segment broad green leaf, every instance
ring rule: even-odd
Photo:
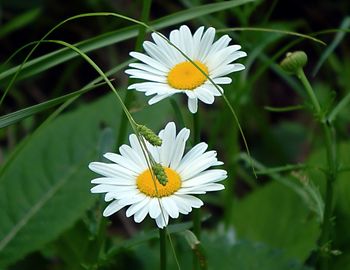
[[[286,255],[303,261],[307,258],[313,248],[315,248],[317,238],[319,234],[319,226],[317,222],[316,217],[312,215],[305,204],[294,191],[278,182],[272,182],[255,191],[236,203],[233,213],[233,224],[237,232],[239,238],[247,239],[250,241],[265,243],[274,248],[282,249]]]
[[[150,23],[150,26],[157,30],[173,25],[177,24],[209,14],[231,8],[254,1],[255,0],[232,0],[204,5],[181,11],[161,18]],[[18,76],[17,80],[37,74],[45,70],[69,60],[77,56],[76,53],[68,49],[61,49],[45,55],[32,60],[26,63]],[[85,53],[135,37],[138,35],[139,28],[138,24],[133,26],[124,28],[109,32],[81,42],[75,45],[76,46]],[[19,66],[15,67],[0,73],[0,81],[5,81],[16,72]]]
[[[311,270],[313,268],[305,267],[297,259],[290,257],[282,250],[271,247],[265,244],[246,241],[236,241],[233,231],[226,234],[215,231],[210,233],[203,231],[201,243],[203,247],[203,253],[208,263],[208,270],[224,269],[253,270]],[[158,269],[159,266],[158,243],[152,243],[151,245],[147,243],[133,248],[136,256],[135,261],[140,261],[144,269]],[[177,248],[176,253],[181,269],[192,269],[192,251],[186,242],[185,237],[173,237],[173,241]],[[178,269],[173,254],[168,244],[168,254],[167,259],[168,269]]]
[[[5,168],[0,179],[0,213],[1,217],[0,230],[0,269],[14,262],[29,253],[40,248],[45,244],[53,240],[61,233],[73,224],[92,204],[98,196],[90,194],[90,179],[94,176],[87,168],[88,162],[100,159],[97,146],[101,143],[102,126],[111,126],[114,130],[118,126],[121,113],[116,99],[113,95],[109,95],[99,101],[86,106],[78,110],[61,116],[45,127],[34,134]],[[171,107],[166,101],[142,110],[142,114],[136,116],[142,124],[154,119],[156,114],[158,121],[153,121],[153,127],[157,126],[156,132],[162,122],[159,115],[166,115],[166,109]]]
[[[203,238],[203,245],[206,250],[209,267],[208,269],[228,269],[251,270],[312,270],[311,268],[305,267],[297,260],[290,257],[282,250],[277,249],[261,243],[255,243],[247,241],[237,241],[239,242],[232,241],[232,237],[229,235],[218,235],[214,234]]]

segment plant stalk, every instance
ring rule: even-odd
[[[163,229],[159,229],[160,245],[160,270],[166,270],[166,230],[165,228]]]
[[[200,208],[194,208],[193,211],[193,217],[192,215],[193,221],[193,231],[199,241],[201,238],[201,212]],[[193,145],[199,144],[200,140],[200,125],[199,112],[193,114]],[[193,269],[195,270],[199,269],[199,265],[198,258],[194,252],[193,255]]]
[[[329,270],[329,256],[332,249],[331,244],[331,233],[333,225],[333,215],[334,193],[334,184],[337,178],[338,169],[337,164],[336,138],[336,134],[332,124],[330,121],[321,118],[321,108],[312,88],[302,69],[298,69],[297,75],[304,86],[313,106],[317,119],[321,124],[324,135],[324,138],[326,146],[327,163],[326,180],[326,190],[325,199],[324,218],[321,227],[321,234],[318,241],[318,247],[317,262],[322,270]]]

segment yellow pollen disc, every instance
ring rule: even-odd
[[[198,87],[204,83],[208,79],[197,67],[190,62],[186,61],[178,64],[173,67],[168,74],[167,78],[168,84],[172,87],[176,89],[183,90],[192,90]],[[197,66],[208,75],[209,74],[208,69],[206,65],[199,61],[193,61]]]
[[[137,186],[140,191],[148,196],[161,198],[162,197],[169,196],[177,191],[181,186],[181,180],[179,175],[175,171],[170,168],[164,168],[168,181],[165,186],[161,185],[158,180],[154,181],[156,182],[155,184],[149,169],[146,170],[138,176],[136,182]],[[156,183],[156,187],[155,189],[155,185]]]

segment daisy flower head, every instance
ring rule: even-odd
[[[107,217],[127,206],[126,217],[134,216],[134,220],[138,223],[144,220],[147,215],[154,219],[159,229],[168,225],[169,217],[178,218],[180,214],[188,214],[192,209],[201,207],[204,203],[194,194],[204,194],[209,191],[216,191],[224,189],[223,185],[217,182],[224,180],[227,176],[227,171],[220,169],[208,169],[212,166],[222,165],[223,163],[217,160],[216,151],[207,151],[208,144],[202,142],[196,145],[184,155],[185,146],[190,134],[189,129],[183,128],[177,135],[175,123],[171,122],[158,134],[162,141],[162,146],[153,146],[146,141],[145,146],[157,164],[162,166],[167,177],[167,182],[162,184],[153,177],[148,165],[138,138],[134,133],[129,136],[130,145],[122,145],[119,149],[120,154],[107,153],[103,156],[112,163],[95,162],[89,163],[89,168],[102,176],[92,180],[91,183],[96,184],[91,190],[92,193],[105,193],[105,201],[109,203],[102,214]]]
[[[205,31],[204,27],[199,27],[193,35],[188,26],[184,25],[177,30],[170,31],[169,42],[165,39],[156,33],[151,34],[154,42],[146,41],[142,44],[146,53],[131,52],[130,55],[142,62],[140,63],[131,63],[125,72],[132,78],[145,80],[145,82],[137,83],[130,85],[128,89],[134,89],[138,91],[145,92],[145,96],[155,95],[148,102],[150,105],[156,103],[165,98],[177,93],[185,93],[188,98],[188,108],[193,113],[197,113],[198,103],[198,99],[207,104],[213,104],[215,96],[221,96],[223,90],[219,85],[226,84],[230,84],[232,80],[227,75],[233,72],[240,71],[245,68],[243,64],[233,62],[238,59],[247,55],[244,51],[240,51],[241,45],[229,45],[231,38],[226,34],[214,42],[215,36],[215,29],[211,27]],[[177,48],[183,52],[187,57],[197,65],[197,67],[178,51]],[[207,76],[219,87],[220,91],[208,80]]]

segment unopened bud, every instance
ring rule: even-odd
[[[289,73],[291,73],[295,74],[298,70],[303,68],[306,65],[307,61],[307,56],[305,52],[301,51],[297,51],[295,52],[289,52],[287,53],[285,58],[281,61],[280,65],[283,70]]]
[[[143,125],[137,125],[137,129],[138,131],[151,145],[156,146],[161,146],[162,142],[161,138],[155,134],[152,130],[147,127]]]
[[[158,163],[155,163],[152,167],[153,172],[157,179],[161,185],[165,186],[168,181],[167,176],[164,169],[162,165]]]

